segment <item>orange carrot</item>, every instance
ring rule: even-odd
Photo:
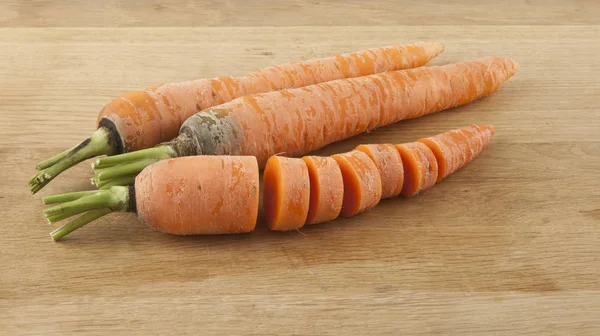
[[[472,125],[465,128],[455,130],[447,132],[431,137],[417,140],[430,148],[435,156],[438,166],[438,172],[437,181],[439,181],[461,168],[479,154],[487,145],[494,134],[496,129],[489,125]]]
[[[111,188],[107,190],[77,192],[43,198],[46,204],[68,202],[46,210],[46,217],[50,224],[85,211],[85,214],[52,233],[52,237],[56,240],[91,221],[113,211],[137,211],[140,218],[150,226],[160,231],[175,234],[213,234],[247,232],[253,230],[256,221],[258,202],[258,165],[254,157],[216,156],[195,156],[164,161],[151,165],[136,178],[135,186]],[[324,158],[311,156],[300,159],[275,156],[269,159],[264,174],[263,194],[266,220],[271,230],[284,230],[298,229],[304,225],[334,219],[340,213],[344,216],[351,216],[374,207],[382,197],[381,170],[375,162],[380,156],[356,150]],[[426,141],[395,145],[401,155],[405,180],[400,194],[412,196],[436,183],[438,172],[437,158],[427,145],[434,146],[445,168],[438,173],[446,176],[475,157],[488,145],[495,128],[485,125],[474,125],[432,137]],[[360,145],[361,149],[378,148],[374,145]],[[382,176],[391,176],[389,165]],[[390,147],[386,146],[382,153],[386,153]],[[463,134],[459,138],[452,134]]]
[[[360,151],[354,150],[347,153],[333,155],[332,158],[336,160],[341,169],[344,185],[344,197],[341,215],[345,217],[349,217],[372,208],[380,201],[382,194],[382,185],[378,169],[374,162],[364,153]]]
[[[314,224],[332,220],[338,217],[342,207],[343,202],[344,188],[341,170],[337,162],[332,157],[306,156],[302,158],[306,164],[308,168],[310,183],[310,204],[306,224]]]
[[[265,215],[268,227],[272,230],[284,231],[296,229],[301,227],[305,224],[309,208],[310,196],[310,183],[308,169],[306,163],[301,159],[276,156],[272,156],[268,161],[264,171],[263,182],[263,198]]]
[[[45,210],[46,218],[52,223],[86,211],[82,216],[51,233],[53,240],[60,239],[67,234],[93,220],[113,211],[125,211],[136,212],[139,218],[147,225],[161,232],[178,235],[243,233],[252,231],[256,223],[259,201],[259,173],[256,158],[247,156],[204,156],[181,158],[163,161],[152,165],[143,170],[137,177],[134,186],[122,187],[115,187],[105,190],[78,192],[43,198],[45,204],[68,202]]]
[[[151,149],[99,159],[95,163],[95,183],[100,186],[113,184],[132,175],[150,163],[164,158],[191,155],[255,155],[261,168],[270,156],[282,152],[289,156],[300,156],[326,145],[399,120],[417,117],[466,103],[493,92],[516,71],[516,61],[497,57],[489,57],[480,60],[436,67],[428,67],[382,73],[369,76],[339,80],[310,86],[242,97],[232,101],[200,112],[186,120],[178,137],[172,141]]]
[[[443,51],[443,46],[436,42],[421,42],[416,44],[372,49],[332,57],[292,63],[270,67],[250,73],[240,77],[221,77],[160,85],[149,89],[127,93],[106,105],[99,114],[97,120],[97,130],[91,137],[75,147],[39,164],[36,168],[42,171],[29,182],[33,193],[38,191],[58,174],[84,160],[95,156],[119,154],[152,147],[175,137],[184,121],[193,114],[210,107],[224,103],[245,95],[261,93],[288,88],[295,88],[340,79],[368,75],[381,72],[418,67],[423,65]]]
[[[347,217],[360,213],[375,206],[386,190],[386,182],[394,185],[394,192],[389,195],[401,193],[406,198],[414,195],[436,184],[438,174],[437,156],[429,149],[429,145],[434,146],[443,162],[447,162],[445,170],[440,169],[439,173],[447,176],[473,159],[486,147],[494,133],[494,127],[487,125],[472,125],[468,127],[440,134],[417,142],[395,145],[360,145],[353,151],[328,157],[307,156],[302,158],[308,164],[311,183],[309,218],[316,204],[321,209],[326,209],[328,203],[322,199],[322,192],[315,192],[314,185],[318,186],[319,190],[336,190],[335,195],[342,194],[344,199],[341,214]],[[305,181],[305,177],[298,171],[277,175],[280,183],[292,184],[296,181]],[[325,170],[318,168],[325,167],[323,163],[332,158],[338,162],[339,168]],[[278,202],[279,198],[268,195],[266,189],[264,195],[265,207]],[[338,213],[332,211],[327,214],[320,222],[335,219]],[[279,230],[286,227],[286,220],[280,220],[277,227],[270,229]],[[343,178],[343,191],[338,185],[338,181],[340,167]],[[265,180],[270,174],[270,158],[265,171]],[[293,229],[301,228],[300,221],[294,221]],[[388,158],[393,164],[384,165],[384,158]],[[397,182],[399,176],[404,176],[404,182]],[[462,134],[457,138],[455,134]],[[307,224],[312,222],[307,219]],[[382,176],[381,182],[378,177]],[[319,183],[311,182],[315,180]]]
[[[421,191],[429,188],[433,186],[437,179],[438,170],[436,158],[431,150],[425,145],[419,142],[413,142],[399,145],[395,145],[402,159],[404,174],[404,183],[401,195],[405,197],[410,197],[415,195]]]
[[[401,156],[395,146],[388,144],[373,144],[371,145],[360,145],[356,147],[356,150],[362,151],[370,157],[376,165],[379,171],[382,185],[382,199],[398,196],[402,190],[404,179],[404,173]]]

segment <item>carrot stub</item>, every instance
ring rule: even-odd
[[[438,174],[437,181],[439,181],[461,168],[476,157],[487,146],[495,132],[494,126],[489,125],[471,125],[467,127],[439,134],[435,136],[417,140],[430,148],[435,156],[438,166]]]
[[[329,221],[338,217],[342,207],[344,196],[344,187],[341,170],[337,162],[332,157],[308,156],[302,157],[308,168],[310,183],[310,204],[306,224],[314,224]]]
[[[398,196],[402,190],[404,179],[404,173],[401,156],[395,146],[390,144],[371,144],[369,145],[360,145],[356,147],[356,150],[362,151],[370,157],[376,165],[379,171],[382,185],[382,199]]]
[[[308,169],[306,163],[301,159],[276,156],[272,156],[267,162],[264,172],[263,179],[263,199],[265,215],[268,227],[272,230],[283,231],[298,229],[304,225],[308,214],[310,199],[310,183]]]
[[[433,153],[425,144],[418,142],[395,145],[400,154],[402,161],[404,173],[404,183],[401,195],[405,197],[410,197],[415,195],[421,191],[430,188],[436,183],[438,172],[438,168],[436,159]]]
[[[161,232],[180,235],[205,234],[224,234],[249,232],[253,230],[256,224],[259,201],[259,177],[257,161],[254,157],[244,156],[204,156],[202,157],[187,157],[160,161],[145,168],[136,178],[135,187],[136,209],[141,220],[149,226]]]
[[[332,157],[339,164],[342,174],[344,189],[344,197],[341,215],[345,217],[349,217],[372,208],[380,201],[382,194],[382,187],[380,175],[376,165],[367,154],[357,150],[354,150],[346,153],[333,155]]]

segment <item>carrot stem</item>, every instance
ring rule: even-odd
[[[98,190],[78,198],[44,210],[44,213],[49,223],[54,223],[80,213],[100,208],[109,208],[117,211],[128,205],[128,187],[114,187],[114,188],[102,190]],[[54,200],[62,198],[64,199],[68,199],[79,195],[67,194],[54,196]]]
[[[101,158],[97,159],[92,166],[94,170],[98,170],[108,168],[125,163],[129,163],[140,160],[145,159],[159,159],[159,160],[171,158],[176,156],[173,150],[168,146],[160,146],[152,148],[146,149],[124,154],[113,156]]]
[[[85,196],[94,194],[97,190],[93,190],[89,191],[73,192],[63,194],[44,197],[42,200],[45,205],[51,204],[62,203],[66,202],[73,201],[80,198]]]
[[[147,166],[155,162],[170,158],[177,157],[177,153],[168,145],[165,145],[153,148],[115,156],[98,159],[93,166],[95,173],[93,183],[99,187],[132,184],[135,176]]]
[[[51,233],[53,239],[57,240],[80,227],[110,212],[123,212],[131,210],[129,201],[130,195],[130,188],[118,186],[108,189],[69,193],[45,197],[43,202],[46,204],[58,203],[64,201],[65,203],[44,210],[45,217],[50,224],[52,224],[78,214],[85,213],[85,214],[67,224],[59,229]]]
[[[132,175],[136,175],[149,165],[157,161],[159,161],[162,159],[153,158],[151,159],[144,159],[123,164],[112,167],[102,171],[95,176],[96,182],[98,186],[104,185],[108,182],[123,178]]]
[[[40,190],[54,178],[67,169],[89,158],[100,155],[109,155],[114,154],[115,150],[113,146],[109,143],[109,131],[105,128],[101,127],[95,131],[93,135],[77,146],[68,151],[63,152],[39,164],[37,167],[41,168],[40,172],[33,177],[29,182],[30,189],[33,195]]]
[[[129,175],[103,182],[98,184],[97,187],[100,189],[109,189],[110,187],[117,186],[122,186],[133,185],[135,181],[136,174],[131,174],[133,175]]]
[[[36,164],[36,169],[39,170],[45,169],[53,165],[57,162],[61,160],[65,157],[72,151],[77,147],[73,147],[69,149],[68,149],[57,155],[42,162],[37,165]]]
[[[70,233],[82,227],[88,223],[97,219],[113,211],[107,207],[102,209],[97,209],[90,211],[86,213],[74,220],[55,230],[50,233],[50,235],[54,241],[58,241]]]

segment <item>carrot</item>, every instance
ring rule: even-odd
[[[355,148],[367,154],[376,165],[379,171],[382,187],[382,199],[398,196],[402,190],[404,179],[404,173],[401,156],[395,146],[388,144],[374,144],[370,145],[360,145]]]
[[[259,201],[259,173],[256,158],[247,156],[205,156],[181,158],[159,162],[144,169],[135,179],[135,185],[126,187],[117,186],[110,189],[66,194],[44,198],[44,204],[65,203],[45,210],[46,219],[51,223],[85,212],[82,216],[51,233],[53,239],[58,240],[78,228],[102,216],[115,211],[135,212],[143,223],[161,232],[178,235],[243,233],[252,231],[256,223]]]
[[[419,142],[413,142],[399,145],[395,145],[402,159],[404,174],[404,183],[401,195],[405,197],[412,197],[421,191],[429,188],[436,183],[438,172],[437,161],[432,151],[425,145]]]
[[[38,164],[36,168],[41,171],[30,180],[31,191],[35,193],[63,171],[89,158],[101,155],[112,155],[130,152],[151,147],[174,138],[185,120],[192,115],[207,108],[224,103],[245,95],[261,93],[288,88],[293,88],[340,79],[367,75],[382,72],[422,66],[443,51],[443,46],[436,42],[421,42],[416,44],[372,49],[325,58],[274,66],[253,72],[240,77],[221,77],[160,85],[149,89],[127,93],[106,105],[100,112],[97,119],[97,129],[95,133],[77,146]]]
[[[438,167],[437,181],[439,181],[461,168],[479,154],[487,145],[494,134],[496,129],[489,125],[472,125],[467,127],[447,132],[432,137],[416,140],[428,146],[435,156]]]
[[[296,229],[304,225],[308,213],[310,194],[310,186],[308,170],[305,162],[300,159],[274,156],[268,160],[264,173],[263,184],[263,198],[271,200],[264,203],[264,210],[268,227],[273,230],[279,230],[283,231]]]
[[[394,145],[389,144],[379,145],[360,145],[353,151],[328,157],[311,156],[301,158],[307,163],[321,162],[333,158],[339,163],[343,177],[343,197],[344,201],[341,213],[346,217],[352,216],[370,209],[376,205],[386,189],[385,183],[386,179],[394,179],[394,194],[409,197],[434,185],[440,176],[446,177],[475,158],[488,144],[495,130],[491,125],[472,125],[465,128],[459,129],[409,143]],[[330,178],[340,175],[337,170],[330,170],[326,179],[319,170],[308,169],[309,175],[312,182],[317,177],[319,181],[318,188],[339,190],[337,178]],[[295,181],[305,181],[305,177],[301,177],[299,171],[293,172],[277,175],[281,184],[289,184]],[[321,201],[321,194],[314,192],[311,182],[310,204],[311,211],[314,203],[325,208],[325,202]],[[278,198],[272,196],[265,191],[264,196],[265,207],[278,202]],[[280,230],[288,224],[280,220],[277,227],[269,227],[273,230]],[[438,169],[437,161],[448,162],[446,170]],[[271,173],[269,166],[272,160],[269,159],[265,173],[265,180]],[[434,146],[438,154],[434,155],[428,146]],[[292,228],[297,229],[302,226],[297,220]],[[337,214],[326,217],[329,221],[337,218]],[[384,164],[385,158],[389,158],[393,164]],[[404,182],[397,182],[398,176],[404,176]],[[383,176],[383,180],[379,180],[378,176]],[[461,137],[454,136],[461,133]],[[397,185],[401,186],[398,191]],[[391,153],[396,152],[398,156]]]
[[[341,215],[345,217],[349,217],[372,208],[380,201],[382,194],[382,185],[378,169],[374,162],[364,153],[360,151],[354,150],[347,153],[337,154],[332,156],[340,166],[344,185],[344,194],[343,205],[341,211]]]
[[[258,166],[255,158],[240,156],[195,156],[168,160],[153,164],[145,169],[137,176],[135,185],[126,187],[118,186],[103,190],[77,192],[43,198],[46,204],[67,203],[45,210],[46,217],[50,224],[86,211],[82,216],[51,233],[55,241],[89,222],[115,211],[134,211],[148,225],[160,231],[173,234],[221,234],[253,231],[256,223],[258,203]],[[360,150],[325,157],[308,156],[301,159],[273,156],[268,160],[264,174],[263,196],[266,221],[271,230],[283,230],[300,229],[303,225],[336,219],[339,214],[348,217],[370,209],[376,205],[382,196],[382,184],[380,176],[391,176],[391,166],[377,165],[378,155],[371,156]],[[487,125],[472,125],[465,128],[430,137],[426,144],[420,141],[406,144],[384,146],[384,153],[393,148],[398,148],[404,167],[398,166],[399,174],[404,171],[404,180],[401,195],[410,196],[435,184],[438,176],[452,174],[452,167],[463,166],[478,155],[489,144],[495,128]],[[441,160],[447,163],[443,170],[438,171],[437,158],[427,145],[434,146]],[[361,149],[378,147],[374,145],[359,145]],[[463,137],[450,136],[463,133]],[[438,145],[441,138],[444,145]]]
[[[337,162],[332,157],[308,156],[302,157],[308,168],[310,183],[310,201],[306,224],[314,224],[324,222],[335,219],[339,216],[343,202],[344,188],[341,170]]]
[[[267,162],[264,172],[264,179],[263,200],[266,219],[269,229],[279,231],[286,231],[300,228],[305,225],[335,219],[340,213],[344,216],[348,217],[367,210],[375,206],[381,198],[381,182],[378,170],[373,161],[363,152],[355,150],[347,153],[338,154],[328,158],[305,157],[301,159],[272,156]],[[333,198],[334,204],[327,204],[327,199],[322,200],[322,193],[329,193]],[[319,190],[315,191],[311,189],[315,185],[319,185]],[[318,184],[312,183],[309,186],[308,181],[319,181]],[[309,169],[306,162],[310,162],[313,169]],[[312,209],[311,219],[307,216]],[[320,173],[329,174],[321,177]]]
[[[94,181],[98,186],[134,174],[152,162],[165,158],[192,155],[253,155],[257,157],[259,166],[263,167],[268,158],[277,153],[284,153],[288,156],[300,156],[326,145],[399,120],[414,118],[464,104],[493,92],[516,71],[516,61],[497,57],[487,57],[479,60],[436,67],[428,67],[388,72],[362,77],[345,79],[298,88],[245,96],[198,113],[185,121],[178,137],[172,141],[150,149],[96,160]]]

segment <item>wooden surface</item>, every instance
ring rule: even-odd
[[[482,1],[447,2],[397,1],[262,1],[252,4],[241,1],[85,1],[0,1],[0,217],[3,223],[0,244],[0,334],[133,334],[287,334],[344,335],[359,334],[504,335],[600,335],[600,42],[600,4],[596,1],[502,1],[494,6]],[[447,48],[435,65],[492,55],[511,57],[521,63],[518,73],[493,96],[454,110],[394,125],[323,149],[318,153],[333,153],[349,149],[360,143],[403,142],[473,123],[492,123],[498,130],[492,143],[477,160],[440,184],[412,199],[391,199],[362,215],[289,233],[270,233],[261,221],[255,233],[240,236],[179,238],[156,233],[138,223],[132,214],[113,214],[80,230],[61,243],[52,243],[42,212],[41,196],[90,188],[91,171],[87,163],[66,172],[37,195],[29,196],[27,182],[37,163],[92,134],[96,112],[112,98],[126,91],[159,83],[220,75],[235,75],[277,63],[418,40],[441,40]]]

